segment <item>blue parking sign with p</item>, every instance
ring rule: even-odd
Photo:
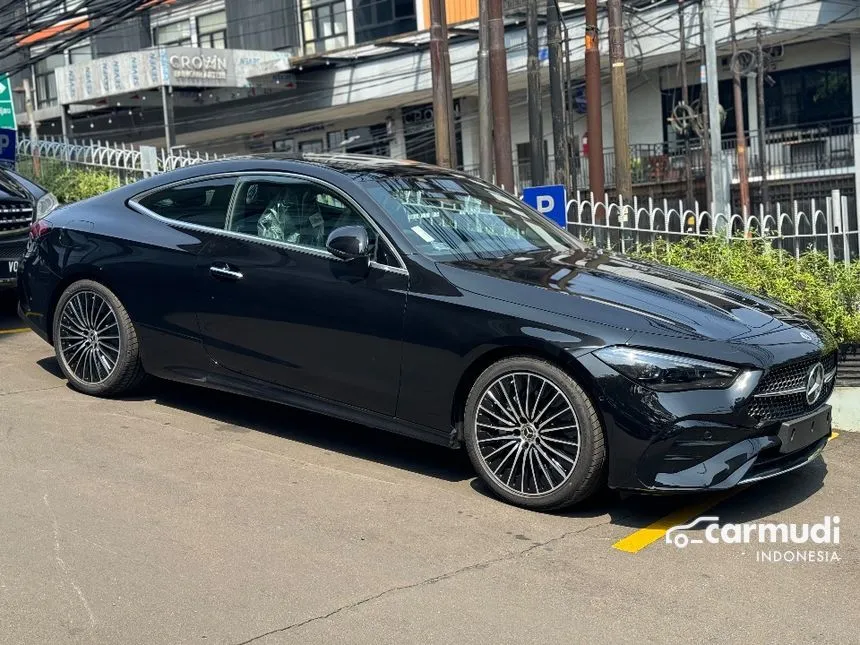
[[[530,187],[523,190],[523,201],[561,227],[566,229],[567,221],[567,209],[566,188],[562,185],[551,185],[547,186]]]
[[[0,129],[0,163],[4,163],[7,165],[14,165],[16,158],[16,142],[17,134],[16,130],[10,129]]]

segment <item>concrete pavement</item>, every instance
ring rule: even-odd
[[[726,521],[820,522],[825,515],[841,516],[838,562],[757,562],[758,545],[702,544],[679,550],[660,539],[635,554],[617,550],[612,544],[667,515],[716,500],[707,496],[657,498],[609,494],[585,507],[560,515],[530,513],[498,502],[476,481],[464,454],[278,406],[161,382],[129,400],[98,400],[71,391],[60,376],[51,349],[30,332],[0,335],[0,643],[365,643],[736,642],[857,642],[860,565],[860,492],[857,485],[860,437],[846,432],[828,445],[823,459],[805,469],[742,491],[706,511]],[[21,326],[9,315],[0,318],[0,330]]]

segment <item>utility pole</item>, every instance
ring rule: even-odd
[[[678,0],[679,20],[679,31],[681,58],[680,60],[681,80],[681,99],[685,110],[689,109],[689,94],[687,72],[686,37],[685,30],[685,23],[684,0]],[[694,200],[689,138],[692,130],[690,126],[691,122],[689,118],[684,133],[685,167],[685,175],[687,208],[692,208]]]
[[[33,173],[38,180],[41,176],[41,169],[38,144],[39,139],[38,134],[38,128],[34,113],[34,105],[33,94],[29,78],[23,77],[23,85],[25,96],[25,109],[28,117],[29,125],[29,135],[32,142],[33,157]]]
[[[714,208],[717,213],[722,209],[730,210],[730,199],[726,192],[727,185],[723,180],[722,143],[721,123],[718,90],[717,61],[715,31],[712,0],[702,0],[702,7],[704,28],[707,84],[708,118],[707,128],[710,136],[711,177]]]
[[[609,27],[609,45],[611,73],[613,132],[615,153],[616,188],[619,195],[628,200],[632,199],[632,184],[629,139],[628,97],[625,65],[624,32],[621,0],[607,0]]]
[[[560,13],[556,4],[555,0],[547,0],[546,10],[547,14],[547,38],[549,65],[549,78],[555,166],[554,175],[554,183],[567,186],[572,191],[573,187],[570,183],[570,153],[569,144],[565,122],[565,105],[562,74]]]
[[[761,177],[761,199],[766,211],[769,212],[770,205],[767,156],[766,135],[766,125],[764,87],[766,72],[762,39],[762,27],[758,24],[756,30],[757,52],[757,111],[758,149]]]
[[[164,85],[161,88],[161,94],[164,124],[165,138],[165,148],[169,153],[176,143],[174,113],[174,100],[172,88]]]
[[[511,124],[505,42],[504,38],[503,7],[503,0],[489,0],[489,22],[491,93],[494,118],[494,142],[496,173],[496,182],[502,189],[511,193],[515,192],[511,136]]]
[[[540,71],[538,53],[538,23],[537,0],[528,0],[527,5],[527,70],[528,92],[528,107],[530,154],[531,184],[536,186],[545,185],[545,176],[544,161]]]
[[[605,180],[603,148],[601,81],[598,43],[597,0],[585,0],[585,57],[587,120],[589,151],[588,155],[589,165],[589,183],[594,203],[594,223],[604,224],[606,220],[606,212],[604,207],[597,208],[597,204],[602,204],[605,199]]]
[[[708,78],[706,62],[707,57],[706,53],[705,24],[703,4],[699,5],[700,45],[700,96],[699,103],[702,114],[702,119],[699,131],[699,135],[704,163],[706,194],[706,209],[710,209],[714,199],[712,176],[712,161],[709,137],[709,123]]]
[[[444,0],[430,0],[430,49],[436,156],[436,164],[442,167],[453,168],[456,164],[451,142],[453,137],[452,119],[451,84],[448,47],[448,39]]]
[[[750,203],[748,173],[746,154],[746,142],[744,130],[743,103],[740,71],[737,63],[736,16],[736,0],[729,0],[732,53],[732,64],[734,107],[735,115],[737,164],[739,177],[741,211],[744,216],[750,213]]]
[[[480,178],[488,182],[493,182],[493,118],[490,93],[490,82],[488,0],[479,0],[479,36],[478,73],[479,169]]]
[[[567,185],[571,194],[576,198],[577,192],[578,143],[574,133],[574,94],[571,69],[570,34],[566,22],[561,14],[558,0],[552,0],[556,11],[561,29],[564,57],[564,78],[567,79],[563,103],[564,124],[566,128],[567,154],[565,162],[565,167],[567,175]]]

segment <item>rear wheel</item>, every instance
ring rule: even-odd
[[[499,497],[518,505],[538,510],[550,510],[572,505],[589,497],[601,484],[605,458],[604,433],[598,414],[585,392],[568,374],[548,362],[528,357],[514,357],[497,362],[482,373],[475,383],[467,400],[465,412],[465,439],[470,459],[483,480]]]
[[[130,391],[142,381],[144,373],[139,357],[137,334],[126,310],[116,296],[104,286],[91,280],[81,280],[70,285],[60,297],[54,315],[53,334],[56,356],[64,374],[74,388],[88,394],[100,396],[114,396]]]

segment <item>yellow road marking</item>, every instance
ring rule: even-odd
[[[700,516],[706,511],[736,494],[743,489],[734,489],[715,495],[697,504],[682,508],[629,535],[613,544],[613,548],[625,552],[636,553],[658,540],[662,539],[670,528],[677,525],[687,523]],[[839,436],[839,432],[832,432],[829,442]]]
[[[0,335],[7,334],[22,333],[32,331],[28,328],[19,328],[15,329],[12,329],[0,330]]]
[[[737,493],[737,488],[713,496],[697,504],[685,507],[673,512],[666,516],[620,540],[612,545],[615,549],[631,553],[636,553],[656,541],[664,537],[667,531],[674,526],[686,523],[699,516],[706,511]]]

